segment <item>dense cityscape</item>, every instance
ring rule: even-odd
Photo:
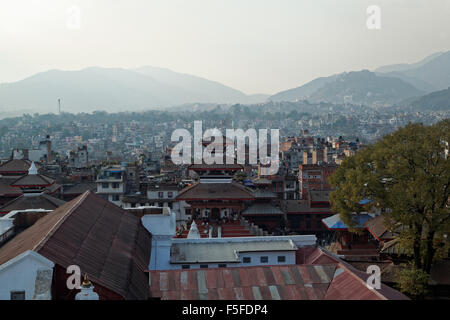
[[[449,5],[439,0],[424,6],[400,4],[384,1],[383,6],[327,0],[329,12],[316,4],[297,1],[280,4],[262,1],[257,4],[223,1],[132,1],[136,6],[98,1],[75,0],[72,7],[62,2],[30,1],[25,9],[8,1],[0,4],[0,50],[0,300],[145,300],[144,309],[184,318],[250,315],[278,319],[287,304],[275,304],[269,300],[353,300],[450,300],[450,53],[447,38],[448,20]],[[335,316],[343,304],[322,308]],[[420,14],[425,22],[420,29],[415,23]],[[308,305],[294,304],[294,313]]]

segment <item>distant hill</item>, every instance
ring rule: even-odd
[[[269,97],[269,100],[274,101],[288,101],[303,100],[308,99],[310,95],[314,93],[319,89],[325,86],[325,84],[332,82],[336,79],[337,75],[334,75],[329,77],[323,77],[317,78],[299,87],[283,91]]]
[[[446,110],[450,110],[450,87],[447,89],[431,93],[424,96],[410,103],[411,106],[415,108],[421,110],[438,111]]]
[[[34,75],[18,82],[0,84],[0,108],[5,111],[16,109],[25,109],[37,112],[53,112],[57,110],[57,99],[61,98],[63,111],[69,111],[90,112],[96,110],[116,111],[135,110],[140,110],[158,107],[168,107],[188,103],[251,103],[263,101],[267,98],[263,95],[248,95],[219,83],[193,76],[176,73],[166,69],[144,67],[138,70],[130,70],[118,68],[106,68],[92,67],[76,71],[68,71],[52,70]]]
[[[194,94],[198,97],[196,102],[238,103],[257,103],[265,101],[268,96],[263,94],[247,95],[242,92],[215,81],[208,80],[200,77],[182,73],[175,72],[169,69],[149,66],[145,66],[132,70],[151,77],[161,83],[166,84],[171,86],[175,86]]]
[[[428,56],[420,61],[416,63],[408,64],[405,63],[401,64],[394,64],[380,67],[374,70],[374,72],[386,73],[393,72],[400,72],[409,70],[414,69],[423,65],[429,62],[442,54],[444,52],[438,52]]]
[[[407,82],[428,93],[435,91],[446,89],[450,86],[450,51],[446,52],[433,54],[419,62],[414,64],[404,65],[397,65],[378,68],[375,71],[380,75],[399,78]]]
[[[374,73],[366,70],[344,73],[326,78],[319,78],[301,87],[289,90],[275,95],[268,99],[284,100],[288,101],[294,98],[300,98],[302,94],[307,93],[304,97],[312,102],[350,103],[370,105],[375,104],[393,104],[410,97],[416,97],[420,96],[424,93],[410,84],[395,78],[378,76]]]

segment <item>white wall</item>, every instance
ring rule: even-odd
[[[30,300],[33,298],[35,285],[36,276],[38,270],[53,270],[54,263],[44,257],[33,251],[26,251],[26,252],[14,258],[0,266],[0,300],[10,300],[11,295],[11,291],[25,291],[25,299]]]
[[[226,264],[226,268],[235,267],[248,267],[253,266],[276,265],[292,265],[296,264],[295,251],[269,251],[265,252],[252,252],[238,253],[241,261],[240,263],[227,263],[225,262],[220,264]],[[170,264],[170,269],[182,269],[182,265],[189,265],[191,269],[197,269],[201,268],[200,266],[205,264],[208,265],[208,268],[219,268],[219,263],[212,263],[192,264],[186,263],[184,264]],[[268,263],[260,263],[260,256],[268,256]],[[243,263],[243,257],[251,257],[251,263]],[[285,256],[285,262],[278,262],[278,256]]]
[[[113,188],[113,182],[104,182],[104,183],[108,183],[108,187],[107,188],[103,188],[103,183],[97,182],[97,192],[100,193],[108,193],[113,194],[111,193],[116,193],[120,194],[124,192],[124,183],[122,182],[115,182],[118,183],[118,188]]]
[[[164,208],[163,214],[154,214],[144,215],[141,219],[143,225],[152,235],[152,244],[151,255],[149,263],[149,270],[165,270],[170,269],[170,252],[171,242],[176,232],[176,218],[174,213],[168,208]]]

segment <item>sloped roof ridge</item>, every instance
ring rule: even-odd
[[[90,193],[90,191],[88,191],[81,195],[80,197],[67,211],[53,226],[47,233],[32,249],[32,250],[37,251],[42,248],[42,247],[47,241],[56,231],[67,218],[77,209]],[[52,214],[54,214],[56,210],[63,209],[61,207],[52,212]]]

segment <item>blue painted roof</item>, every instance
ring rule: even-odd
[[[368,199],[364,199],[359,202],[360,205],[364,205],[372,202],[372,200]]]
[[[348,229],[348,227],[341,219],[338,213],[332,216],[324,219],[322,219],[322,220],[329,229]],[[368,214],[361,214],[359,215],[354,215],[354,220],[357,224],[356,228],[357,227],[360,228],[364,228],[366,222],[374,217]]]

